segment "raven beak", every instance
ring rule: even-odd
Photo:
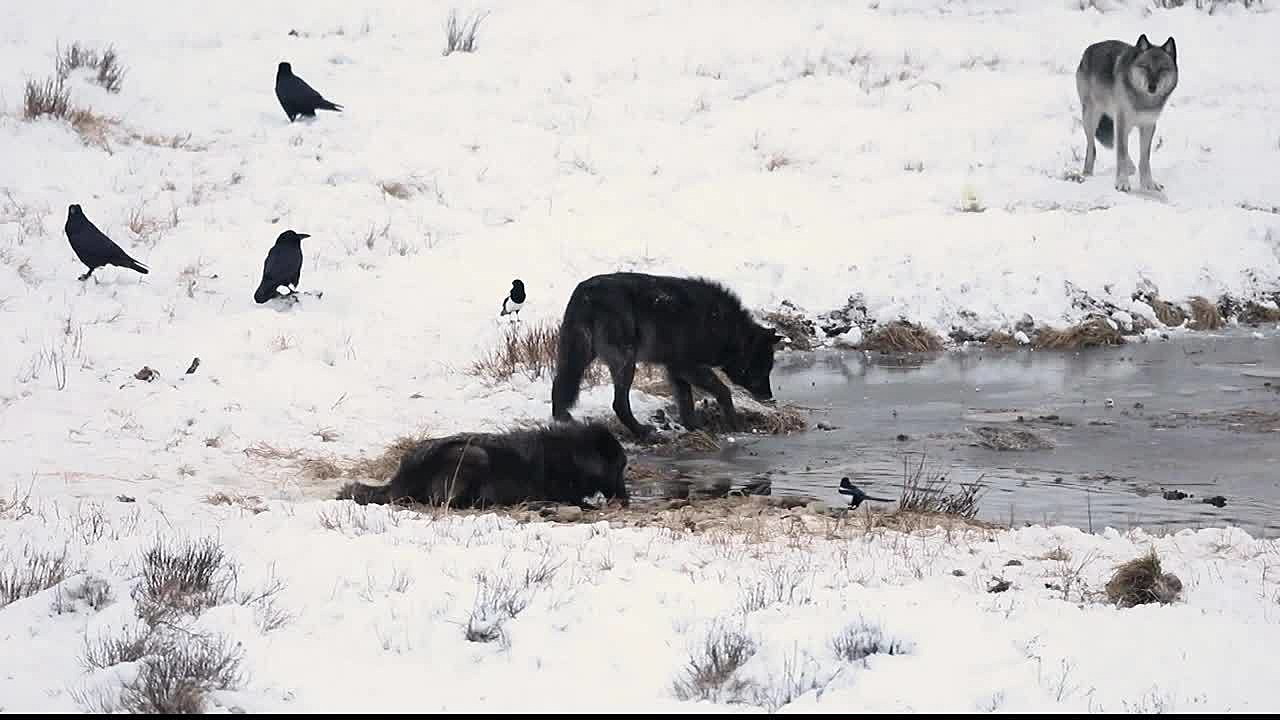
[[[309,234],[303,234],[302,233],[298,234],[299,239],[303,239],[311,237]]]

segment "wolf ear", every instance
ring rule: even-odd
[[[1152,47],[1146,35],[1141,34],[1135,46],[1138,51],[1141,52],[1148,50]]]
[[[1167,52],[1176,62],[1176,45],[1173,36],[1170,36],[1164,45],[1161,46],[1163,50]]]

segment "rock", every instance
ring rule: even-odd
[[[909,436],[905,434],[898,434],[895,439],[899,442],[905,442],[909,440]]]
[[[816,424],[817,430],[828,431],[833,431],[839,428],[837,427],[821,421]]]
[[[575,522],[581,519],[583,515],[582,509],[576,506],[566,505],[562,505],[557,508],[556,513],[556,519],[563,522]]]
[[[1218,495],[1201,499],[1203,503],[1212,505],[1219,508],[1224,507],[1227,503],[1227,499],[1223,496]]]
[[[1164,499],[1173,501],[1186,499],[1189,496],[1184,492],[1177,490],[1165,490],[1161,492]]]
[[[197,370],[200,365],[200,361],[199,357],[194,357],[185,374],[193,374]]]
[[[965,571],[958,569],[954,569],[951,574],[956,577],[965,577],[966,575]]]
[[[1033,317],[1028,314],[1024,314],[1020,320],[1014,326],[1015,330],[1024,334],[1028,334],[1034,331],[1035,325]]]
[[[1026,332],[1019,330],[1013,336],[1014,340],[1020,345],[1028,345],[1031,343],[1031,339]]]
[[[1023,564],[1021,560],[1015,559],[1011,559],[1005,563],[1005,567],[1016,566],[1022,566]]]
[[[1115,401],[1111,398],[1106,398],[1104,402],[1105,407],[1110,408],[1115,407]]]
[[[987,593],[1001,593],[1010,589],[1012,585],[1011,582],[1003,578],[993,578],[987,589]]]
[[[145,366],[134,375],[135,379],[141,380],[147,382],[153,381],[158,375],[157,371],[154,370],[147,366]]]
[[[116,500],[123,503],[132,503],[136,501],[134,497],[122,494],[117,496],[116,495]]]

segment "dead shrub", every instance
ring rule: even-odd
[[[260,496],[252,495],[244,495],[220,491],[207,496],[204,501],[212,505],[219,505],[236,506],[255,514],[259,514],[268,510]]]
[[[223,550],[215,540],[206,538],[194,543],[186,541],[171,544],[161,539],[144,551],[142,558],[141,578],[133,593],[140,617],[152,624],[181,613],[197,614],[203,610],[228,602],[234,578]]]
[[[921,456],[919,465],[912,469],[907,458],[903,460],[904,470],[902,494],[899,501],[898,512],[908,512],[955,515],[968,519],[976,518],[984,489],[978,482],[967,485],[961,484],[955,493],[948,492],[951,483],[945,474],[930,470],[926,473],[926,458]]]
[[[120,697],[120,708],[134,714],[195,714],[204,712],[206,698],[211,691],[236,689],[244,682],[240,668],[244,651],[224,637],[213,637],[183,632],[158,642],[155,650],[141,658],[136,676],[124,684]]]
[[[1191,320],[1190,327],[1197,330],[1215,330],[1221,328],[1225,324],[1217,305],[1206,298],[1197,295],[1190,300],[1191,314]]]
[[[1008,333],[1001,331],[992,331],[983,342],[989,347],[1000,349],[1010,349],[1017,348],[1019,344],[1014,336]]]
[[[476,38],[479,25],[487,16],[487,12],[479,13],[459,23],[456,9],[450,11],[446,24],[446,44],[442,54],[446,57],[454,52],[474,52],[476,48]]]
[[[886,637],[879,626],[869,624],[862,620],[851,624],[832,639],[831,645],[837,656],[847,662],[865,662],[866,658],[876,654],[895,655],[906,654],[910,649],[906,643]]]
[[[77,583],[65,585],[62,589],[57,605],[60,605],[63,597],[72,601],[82,601],[93,610],[99,610],[110,604],[114,599],[111,585],[103,578],[91,575],[86,575]]]
[[[765,165],[766,172],[774,172],[792,164],[792,160],[784,154],[780,153],[772,153],[767,159]]]
[[[675,696],[682,701],[697,700],[719,702],[739,703],[746,701],[753,684],[750,680],[735,677],[736,673],[757,651],[757,645],[745,632],[735,629],[728,629],[716,624],[701,642],[681,674],[673,683],[672,689]]]
[[[24,598],[30,597],[56,585],[65,579],[68,569],[68,561],[65,551],[56,552],[37,550],[26,547],[19,558],[9,558],[0,564],[0,608]]]
[[[886,353],[937,352],[943,350],[943,342],[939,336],[926,328],[904,320],[900,320],[875,328],[866,334],[860,348],[868,351]]]
[[[1168,604],[1178,599],[1183,588],[1181,580],[1175,575],[1163,572],[1160,561],[1153,547],[1147,554],[1129,561],[1119,566],[1105,588],[1108,600],[1122,608],[1129,608],[1142,604],[1155,603]]]
[[[429,436],[423,431],[416,434],[400,436],[387,445],[380,455],[370,458],[363,458],[347,461],[342,469],[342,474],[349,478],[382,481],[390,479],[399,467],[401,461],[406,454],[427,440]]]
[[[1044,328],[1037,332],[1033,342],[1034,348],[1049,350],[1073,350],[1094,347],[1120,345],[1125,343],[1123,335],[1107,318],[1094,317],[1079,324],[1063,330]]]
[[[87,633],[84,640],[85,646],[80,661],[86,671],[94,669],[106,669],[122,663],[135,662],[156,651],[157,637],[154,631],[149,626],[125,626],[120,633],[115,635],[101,634],[94,640],[90,640]]]

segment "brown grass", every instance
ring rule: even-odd
[[[278,448],[267,443],[259,442],[245,449],[244,453],[251,458],[264,462],[289,467],[302,476],[310,479],[324,481],[339,478],[355,479],[364,481],[373,480],[374,484],[386,481],[395,473],[404,455],[430,437],[424,430],[415,434],[400,436],[385,447],[382,452],[374,456],[343,457],[331,454],[308,455],[303,450]]]
[[[94,81],[109,92],[116,93],[120,91],[126,71],[119,61],[119,57],[113,46],[101,52],[73,43],[68,49],[58,52],[55,62],[56,76],[64,81],[74,70],[81,68],[89,68],[95,71]]]
[[[1182,308],[1175,304],[1161,299],[1157,297],[1151,297],[1146,301],[1152,308],[1158,321],[1162,324],[1168,327],[1177,327],[1182,325],[1187,319],[1187,314]]]
[[[1142,604],[1155,603],[1167,604],[1178,599],[1182,590],[1182,581],[1171,573],[1164,573],[1158,557],[1153,547],[1146,555],[1129,561],[1119,566],[1106,586],[1106,593],[1109,600],[1121,607],[1127,608]]]
[[[1190,299],[1191,319],[1190,328],[1198,330],[1214,330],[1223,327],[1225,323],[1216,304],[1201,296],[1197,296]]]
[[[503,382],[520,373],[530,380],[539,380],[553,377],[556,370],[560,327],[559,321],[545,321],[541,323],[515,323],[505,330],[497,347],[487,352],[478,360],[474,362],[469,370],[470,374],[496,382]],[[641,363],[637,368],[633,387],[654,394],[671,394],[664,375],[659,367]],[[609,374],[606,367],[598,361],[588,367],[583,379],[587,386],[601,385],[609,381]]]
[[[802,351],[812,350],[816,346],[817,329],[815,324],[798,312],[778,311],[773,311],[763,315],[764,324],[771,327],[791,341],[786,346],[792,349]]]
[[[1280,308],[1274,308],[1263,305],[1254,301],[1247,301],[1239,316],[1239,321],[1246,324],[1253,325],[1273,323],[1280,323]]]
[[[937,352],[943,349],[943,342],[939,336],[926,328],[906,321],[897,321],[871,330],[864,339],[860,349],[876,352],[891,353],[924,352]]]
[[[1106,318],[1095,317],[1075,326],[1062,330],[1051,328],[1044,328],[1037,333],[1033,341],[1033,346],[1038,349],[1055,350],[1072,350],[1084,348],[1124,344],[1124,338],[1120,331],[1111,325]]]
[[[951,482],[944,473],[926,470],[926,459],[922,456],[918,465],[912,468],[905,457],[903,463],[902,493],[898,503],[898,512],[950,515],[971,519],[975,518],[979,510],[984,488],[977,483],[966,485],[960,483],[958,491],[948,492]]]
[[[994,331],[987,336],[984,342],[989,347],[1000,349],[1010,349],[1017,348],[1018,344],[1013,335],[1000,331]]]
[[[397,181],[383,181],[378,183],[378,186],[384,194],[400,200],[409,200],[414,194],[414,188],[403,182]]]
[[[774,172],[780,169],[788,166],[792,164],[791,159],[782,153],[773,153],[768,158],[765,165],[765,169],[769,172]]]

